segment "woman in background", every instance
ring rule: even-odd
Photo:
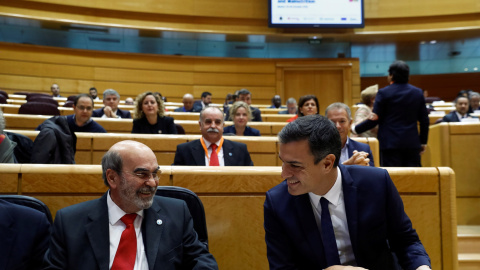
[[[173,118],[165,116],[164,104],[160,97],[152,92],[146,92],[137,96],[135,102],[134,117],[133,124],[132,133],[155,134],[177,134],[176,126],[175,126]]]
[[[260,136],[259,130],[247,126],[248,121],[252,119],[252,115],[251,110],[247,103],[240,101],[236,101],[232,106],[229,113],[230,119],[228,120],[233,120],[234,126],[229,126],[224,128],[224,133],[225,135],[229,134],[233,134],[239,136]]]
[[[363,104],[359,104],[356,112],[355,113],[353,121],[355,125],[360,123],[367,119],[372,112],[376,95],[378,91],[378,84],[376,85],[370,86],[365,89],[361,92],[361,100]],[[357,135],[352,134],[351,133],[352,137],[377,137],[378,125],[377,126],[367,131]]]
[[[287,120],[287,122],[291,122],[302,116],[309,115],[319,114],[319,105],[317,97],[314,95],[306,95],[299,98],[298,106],[297,115]]]

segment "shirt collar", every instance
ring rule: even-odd
[[[211,143],[203,137],[203,140],[207,149],[209,149],[211,144],[213,143]],[[218,147],[219,146],[221,139],[215,143]]]
[[[341,172],[338,166],[337,167],[337,177],[335,182],[331,189],[324,195],[322,196],[315,194],[312,192],[308,192],[311,202],[316,208],[319,204],[321,198],[324,197],[331,203],[336,206],[340,204],[340,197],[342,190],[342,179]]]
[[[109,189],[107,196],[107,203],[109,219],[110,224],[113,225],[115,224],[127,213],[115,204],[111,198],[110,194],[110,190]],[[143,209],[135,213],[140,216],[143,217],[144,211]]]

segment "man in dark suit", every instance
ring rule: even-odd
[[[282,269],[334,269],[341,269],[348,266],[354,266],[353,268],[374,270],[395,269],[395,265],[392,252],[396,255],[401,266],[406,270],[430,269],[430,260],[414,229],[409,218],[404,211],[403,203],[387,171],[379,168],[360,166],[350,166],[338,165],[341,148],[341,140],[338,131],[332,122],[319,114],[301,117],[287,125],[279,134],[279,156],[282,161],[282,177],[285,181],[268,191],[264,205],[264,224],[266,236],[267,256],[271,270]]]
[[[193,95],[187,93],[187,94],[184,95],[182,101],[184,105],[183,107],[180,107],[174,110],[174,112],[193,112],[194,110],[193,106],[194,102],[194,100]]]
[[[26,206],[17,205],[3,200],[0,200],[0,264],[0,269],[33,270],[38,269],[42,269],[42,263],[44,255],[48,248],[50,239],[50,224],[45,214],[41,212]]]
[[[116,90],[112,89],[106,89],[103,94],[103,101],[104,107],[93,111],[92,115],[93,117],[112,118],[131,118],[131,113],[127,110],[122,110],[118,108],[120,100],[120,96]]]
[[[200,119],[199,123],[202,135],[202,139],[180,144],[177,147],[173,165],[196,166],[253,166],[252,160],[245,144],[224,139],[223,136],[223,129],[224,121],[223,112],[219,109],[215,107],[208,107],[200,112]],[[218,159],[217,164],[212,164],[212,152],[215,152],[214,155]]]
[[[218,269],[217,263],[204,244],[200,242],[194,229],[192,218],[184,201],[155,195],[160,172],[154,152],[145,145],[134,141],[121,141],[110,148],[102,160],[103,180],[110,190],[100,198],[85,202],[59,210],[56,215],[50,248],[45,257],[46,269],[89,269],[160,269],[164,270],[183,269]]]
[[[468,113],[469,107],[469,99],[463,96],[459,96],[455,99],[454,103],[456,108],[456,110],[451,112],[443,117],[442,122],[460,122],[462,118],[471,118],[470,114]]]
[[[212,94],[209,92],[203,92],[201,95],[201,100],[197,101],[194,102],[193,107],[193,112],[198,112],[202,111],[205,107],[209,106],[211,103]]]
[[[353,165],[374,166],[373,155],[369,146],[369,145],[355,141],[349,138],[348,135],[352,122],[351,109],[344,103],[337,102],[329,105],[325,112],[325,116],[334,123],[340,134],[342,144],[342,148],[339,163],[345,165]]]
[[[356,125],[352,125],[352,131],[357,134],[362,133],[374,127],[378,124],[378,138],[380,146],[380,153],[381,157],[380,164],[385,167],[421,167],[421,160],[420,156],[425,150],[428,138],[429,124],[429,119],[422,90],[412,85],[408,84],[409,76],[409,67],[404,61],[395,61],[389,68],[388,80],[390,81],[390,85],[378,91],[374,104],[373,113],[363,122]],[[418,131],[417,121],[420,123],[420,134]]]

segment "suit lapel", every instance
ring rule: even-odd
[[[201,166],[205,166],[205,152],[201,144],[200,140],[195,140],[194,142],[193,140],[193,145],[191,149],[192,152],[191,153],[196,164],[194,165]]]
[[[1,253],[0,260],[0,269],[9,269],[8,260],[11,256],[13,244],[18,232],[15,230],[14,221],[7,210],[0,203],[0,211],[7,214],[1,215],[5,218],[2,220],[0,220],[1,240],[2,243],[0,249]]]
[[[150,270],[154,269],[159,248],[160,246],[162,234],[164,227],[163,223],[168,221],[165,217],[161,216],[161,209],[154,199],[154,202],[150,208],[144,210],[145,218],[143,223],[144,233],[143,237],[145,244],[146,253],[148,264]],[[160,252],[163,254],[166,252]]]
[[[225,166],[235,166],[234,149],[232,144],[228,140],[224,140],[223,146],[223,154]]]
[[[85,225],[86,232],[98,265],[100,269],[108,269],[110,257],[109,256],[110,245],[109,238],[109,221],[107,201],[107,192],[97,202],[97,207],[91,208],[95,210],[89,214],[89,222]]]
[[[343,165],[339,165],[342,177],[342,183],[344,198],[345,208],[350,237],[352,247],[354,254],[358,254],[357,238],[358,236],[358,221],[357,198],[357,189],[351,176]]]
[[[319,265],[322,265],[323,268],[326,268],[326,260],[324,254],[324,250],[322,241],[318,227],[315,218],[308,194],[297,196],[294,198],[294,202],[296,213],[302,227],[300,231],[304,233],[304,236],[307,242],[309,243],[310,249],[313,254],[311,257],[316,259]]]

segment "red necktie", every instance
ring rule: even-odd
[[[115,256],[111,269],[112,270],[133,270],[134,268],[136,257],[137,245],[135,228],[133,223],[137,215],[136,212],[132,214],[127,214],[122,217],[121,220],[126,226],[125,230],[122,233],[121,237]]]
[[[215,144],[211,144],[212,151],[210,159],[210,166],[220,166],[219,163],[217,152],[216,153],[217,145]]]

